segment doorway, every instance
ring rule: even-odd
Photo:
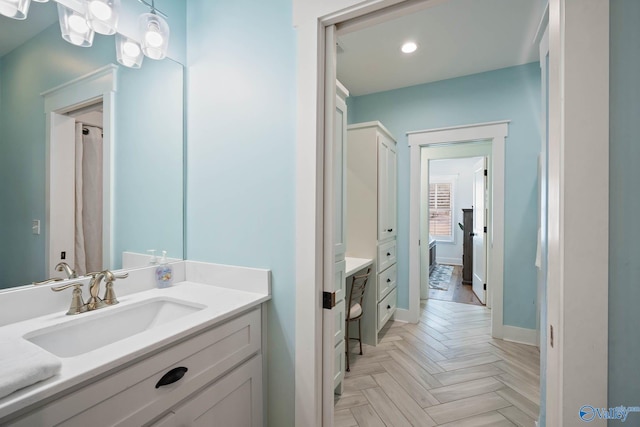
[[[564,331],[556,336],[555,348],[547,344],[548,354],[549,391],[547,397],[549,419],[558,424],[576,418],[573,411],[562,411],[586,399],[603,408],[606,404],[606,354],[588,351],[587,347],[593,348],[593,340],[574,340],[571,347],[564,346],[563,336],[569,332],[583,338],[585,330],[597,337],[598,347],[606,353],[607,332],[606,327],[606,288],[600,285],[606,282],[606,254],[597,251],[587,254],[562,252],[566,241],[578,247],[588,246],[593,234],[585,235],[581,224],[575,224],[575,218],[565,219],[564,212],[574,213],[589,203],[593,183],[606,196],[608,168],[606,162],[595,172],[585,170],[584,155],[597,164],[607,158],[608,126],[608,93],[590,91],[594,87],[608,88],[608,2],[574,2],[554,0],[549,2],[550,55],[549,146],[549,290],[548,298],[550,326],[558,325],[558,318],[564,319]],[[321,310],[317,308],[322,283],[322,197],[323,156],[321,148],[323,144],[322,118],[324,82],[322,78],[325,58],[323,32],[317,30],[345,20],[379,11],[377,18],[405,13],[441,2],[400,2],[398,8],[390,12],[380,12],[385,8],[399,3],[393,0],[378,2],[342,2],[338,5],[330,5],[325,2],[297,2],[298,9],[294,8],[294,22],[300,30],[298,96],[300,116],[298,132],[299,148],[297,177],[299,183],[297,209],[298,244],[310,251],[298,257],[297,266],[296,342],[299,349],[296,353],[296,422],[302,425],[319,425],[323,423],[321,388],[322,369],[316,361],[320,358]],[[564,292],[579,293],[578,285],[583,291],[587,286],[589,299],[583,298],[579,302],[564,303],[559,296]],[[602,219],[597,235],[607,238],[606,211],[592,213]],[[585,377],[582,370],[566,369],[575,360],[581,360],[581,366],[589,368],[593,375]],[[597,42],[587,51],[578,48],[587,34]],[[578,272],[575,267],[586,263],[592,268]],[[574,18],[572,27],[565,25],[565,16]],[[572,71],[595,68],[594,72],[587,74]],[[565,191],[573,192],[574,197],[565,200]],[[574,49],[574,55],[565,55],[565,49]],[[585,153],[585,143],[594,150]],[[562,390],[558,385],[559,377],[565,386]],[[568,160],[580,158],[579,165]],[[565,145],[569,140],[581,143]],[[544,19],[540,28],[547,26]],[[330,426],[333,420],[324,420]],[[312,310],[316,316],[308,317]]]
[[[477,305],[486,305],[486,282],[485,278],[486,262],[484,239],[485,216],[484,207],[489,205],[486,182],[486,157],[461,157],[460,158],[430,159],[428,167],[428,182],[424,182],[421,191],[421,209],[426,211],[426,222],[421,222],[421,234],[428,238],[428,245],[420,245],[421,255],[421,273],[420,296],[421,300],[431,299]]]
[[[108,268],[112,259],[112,197],[111,193],[113,174],[112,154],[113,144],[115,86],[117,66],[108,65],[60,86],[43,93],[47,130],[47,174],[46,199],[47,203],[46,244],[46,269],[51,277],[61,277],[62,272],[56,270],[57,263],[66,262],[74,271],[77,260],[83,261],[78,273]],[[76,178],[76,171],[83,169],[77,167],[76,160],[82,161],[87,160],[85,177]],[[83,198],[82,187],[88,187],[86,193]],[[76,186],[79,190],[80,204],[76,203],[78,199]],[[76,155],[83,151],[85,145],[84,156]],[[87,220],[76,222],[76,218]],[[87,223],[86,234],[83,223]],[[91,259],[87,265],[87,256]]]

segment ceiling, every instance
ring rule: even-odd
[[[538,0],[450,0],[405,16],[338,37],[338,78],[353,95],[362,95],[463,76],[538,61],[538,48],[534,40],[542,12],[543,2]],[[407,41],[415,41],[419,49],[411,55],[400,52],[400,46]]]
[[[0,58],[44,30],[59,20],[55,2],[40,3],[36,2],[31,2],[26,20],[16,20],[0,15]]]

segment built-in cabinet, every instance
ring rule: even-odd
[[[149,426],[162,427],[223,425],[259,427],[263,425],[262,344],[261,311],[259,307],[224,323],[210,328],[179,343],[155,352],[152,356],[144,358],[58,398],[4,425],[26,427],[41,425],[88,426]],[[161,379],[170,379],[168,384],[161,385]]]
[[[377,345],[379,332],[395,312],[397,303],[396,245],[397,225],[397,148],[395,139],[381,123],[376,121],[348,126],[347,139],[347,243],[347,256],[359,258],[370,258],[374,260],[374,264],[365,295],[362,325],[363,342],[372,345]]]

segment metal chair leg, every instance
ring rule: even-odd
[[[362,342],[361,324],[361,320],[359,317],[358,321],[359,337],[359,339],[358,337],[360,348],[360,355],[363,355]]]

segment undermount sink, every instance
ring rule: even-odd
[[[119,341],[151,329],[162,324],[202,310],[206,306],[173,299],[161,298],[149,300],[123,307],[114,307],[78,315],[71,321],[64,325],[57,325],[29,333],[24,338],[59,357],[74,357]]]

